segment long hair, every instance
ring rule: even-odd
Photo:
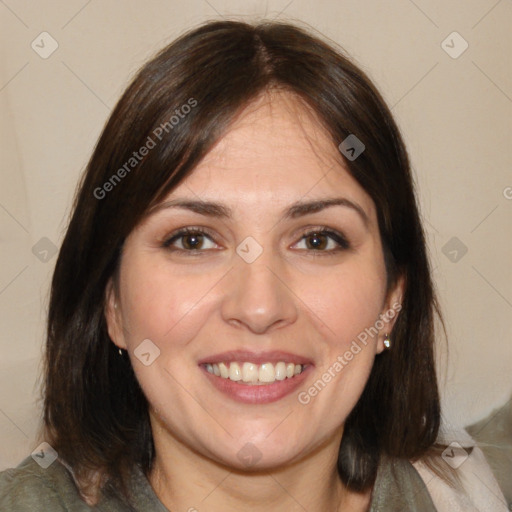
[[[347,419],[339,451],[338,471],[343,482],[352,490],[364,490],[373,485],[381,455],[416,460],[433,449],[440,424],[440,405],[434,358],[434,320],[437,307],[426,250],[426,245],[406,149],[389,109],[369,78],[345,56],[342,50],[297,26],[274,22],[248,23],[216,20],[189,31],[170,44],[140,70],[118,102],[99,139],[80,184],[52,280],[46,346],[44,394],[44,436],[73,471],[79,485],[86,489],[87,476],[96,472],[104,476],[93,484],[98,488],[107,483],[113,488],[125,489],[130,469],[137,465],[148,475],[155,455],[146,401],[127,357],[120,357],[108,335],[105,316],[105,290],[110,278],[115,278],[124,241],[152,206],[160,201],[189,174],[227,130],[238,113],[253,100],[273,87],[291,93],[315,112],[336,148],[349,134],[357,135],[367,149],[355,160],[345,159],[346,168],[375,202],[389,288],[402,276],[406,284],[401,310],[392,333],[393,348],[377,357],[362,396]]]

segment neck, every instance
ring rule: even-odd
[[[149,480],[158,497],[168,510],[176,510],[197,511],[206,509],[211,512],[228,512],[248,509],[255,512],[288,511],[292,512],[349,511],[366,511],[370,502],[370,492],[361,494],[351,492],[342,484],[337,471],[337,455],[341,434],[334,436],[300,461],[277,468],[247,472],[233,469],[195,452],[173,437],[159,425],[153,424],[156,455],[153,467],[149,476]]]

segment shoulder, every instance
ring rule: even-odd
[[[484,454],[486,459],[498,482],[511,510],[512,510],[512,397],[507,403],[503,406],[493,410],[487,417],[478,422],[466,427],[467,432],[473,437],[477,444]]]
[[[49,511],[56,512],[67,511],[78,512],[92,510],[81,498],[68,470],[57,460],[45,469],[38,464],[29,456],[20,463],[18,467],[0,472],[0,509],[4,512],[26,512]]]
[[[504,497],[496,480],[482,452],[471,437],[463,429],[443,434],[444,438],[443,443],[446,447],[440,456],[436,457],[437,460],[430,460],[430,466],[423,458],[412,464],[425,483],[437,510],[441,512],[447,511],[454,512],[505,512],[509,510]],[[452,486],[436,472],[432,470],[432,462],[442,473],[451,473],[456,479]]]
[[[490,469],[482,452],[467,433],[457,432],[457,440],[447,444],[448,448],[439,456],[422,459],[414,462],[402,459],[383,456],[380,463],[372,496],[371,512],[386,512],[390,510],[405,510],[413,512],[505,512],[509,510],[499,486]],[[452,476],[452,484],[448,483],[448,479],[441,477],[439,473]],[[433,470],[433,465],[437,470]]]
[[[383,456],[380,461],[372,496],[370,512],[386,512],[392,510],[406,510],[409,512],[437,512],[425,484],[415,467],[408,460]]]

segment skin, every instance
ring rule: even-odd
[[[335,463],[345,421],[364,389],[375,357],[384,349],[384,334],[391,331],[396,315],[306,406],[298,402],[297,393],[308,389],[350,346],[351,342],[402,298],[402,281],[393,290],[386,290],[386,273],[374,202],[347,171],[338,150],[312,113],[287,93],[272,92],[250,104],[189,177],[171,192],[166,201],[178,198],[219,202],[233,210],[230,218],[215,218],[180,208],[162,208],[149,214],[127,238],[123,252],[118,283],[107,288],[106,318],[113,343],[129,352],[134,371],[150,404],[150,418],[157,453],[149,480],[160,499],[168,509],[205,511],[264,510],[367,510],[371,495],[348,492],[339,479]],[[267,404],[242,404],[231,399],[213,387],[198,366],[198,360],[217,353],[236,349],[259,351],[282,350],[311,358],[314,367],[299,390],[276,402]],[[282,212],[293,203],[335,197],[347,198],[363,210],[367,221],[352,207],[334,206],[295,219],[281,219]],[[193,255],[188,237],[174,241],[173,250],[161,246],[179,227],[204,227],[208,232]],[[320,249],[305,234],[323,227],[343,233],[351,247],[342,250],[329,236],[321,237]],[[254,238],[264,250],[254,262],[246,263],[235,250],[248,235]],[[144,339],[149,339],[160,349],[160,355],[147,367],[133,353]],[[260,460],[250,468],[236,455],[248,442],[257,447]]]

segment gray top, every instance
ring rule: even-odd
[[[80,497],[71,474],[66,467],[57,460],[45,470],[29,456],[16,468],[0,472],[0,511],[5,512],[85,512],[89,511],[110,512],[168,512],[154,492],[149,482],[140,469],[134,469],[130,488],[133,490],[134,502],[132,507],[116,496],[103,494],[98,504],[94,507],[86,504]],[[383,459],[379,467],[372,497],[370,512],[394,512],[398,511],[419,512],[437,512],[423,481],[413,466],[408,461]]]

